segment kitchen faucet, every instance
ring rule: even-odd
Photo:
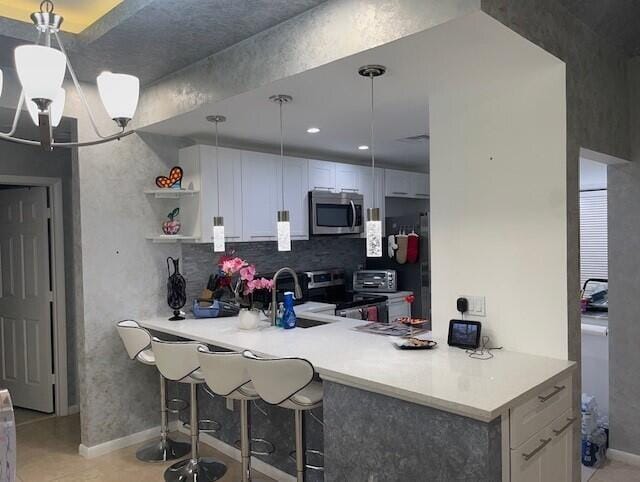
[[[272,295],[271,310],[271,325],[275,326],[276,322],[277,308],[277,280],[280,275],[285,272],[289,273],[293,276],[295,287],[295,299],[302,299],[303,295],[301,290],[296,272],[292,269],[288,267],[283,267],[276,272],[273,277]]]

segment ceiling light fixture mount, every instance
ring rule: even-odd
[[[0,132],[0,139],[16,143],[37,146],[49,151],[56,147],[80,147],[100,144],[120,139],[136,132],[126,129],[136,110],[139,98],[139,79],[132,75],[103,72],[97,77],[97,85],[100,97],[105,109],[121,131],[114,134],[104,135],[99,130],[94,116],[67,55],[59,35],[60,27],[64,19],[54,11],[54,3],[50,0],[44,0],[40,5],[40,11],[32,13],[31,18],[37,30],[37,37],[34,45],[22,45],[16,48],[14,53],[16,69],[22,89],[18,102],[11,129],[7,132]],[[62,86],[67,69],[97,138],[93,140],[80,142],[54,142],[52,128],[57,125],[64,109],[65,92]],[[33,120],[39,127],[40,141],[21,138],[15,135],[25,102]],[[52,48],[52,38],[56,41],[58,48]]]

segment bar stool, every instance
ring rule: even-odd
[[[251,382],[247,371],[245,358],[238,352],[212,352],[205,348],[199,348],[200,369],[210,390],[216,394],[232,400],[240,400],[240,444],[242,471],[242,482],[248,482],[252,481],[251,472],[251,438],[249,401],[260,399]],[[266,443],[264,440],[259,440]]]
[[[178,462],[169,467],[164,474],[165,482],[210,482],[220,479],[227,471],[226,465],[210,458],[199,457],[198,448],[199,430],[197,385],[205,382],[199,369],[198,348],[207,348],[198,342],[168,342],[153,338],[151,343],[158,368],[164,377],[170,380],[190,384],[190,416],[191,454],[190,458]]]
[[[289,409],[294,410],[295,418],[295,455],[297,478],[297,482],[304,482],[306,468],[323,469],[322,467],[306,465],[306,451],[304,437],[304,412],[320,406],[322,402],[323,394],[322,383],[313,381],[315,373],[313,366],[309,361],[299,358],[260,358],[249,351],[245,351],[243,355],[247,363],[247,370],[253,385],[259,396],[267,403]],[[312,452],[321,455],[317,450]]]
[[[161,425],[161,438],[159,442],[155,442],[143,447],[136,452],[136,456],[139,460],[147,462],[163,462],[181,458],[189,452],[191,447],[189,443],[177,442],[168,436],[168,409],[166,395],[166,380],[160,373]],[[145,365],[156,366],[155,357],[151,349],[151,334],[134,320],[119,321],[116,326],[130,359],[139,361]]]

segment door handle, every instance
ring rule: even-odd
[[[359,190],[355,188],[341,188],[341,192],[358,192]]]
[[[403,195],[408,195],[408,192],[402,192],[394,191],[396,192],[392,192],[392,194]]]
[[[555,435],[558,436],[564,432],[567,429],[575,422],[576,418],[574,417],[569,417],[566,424],[558,430],[554,429],[552,430]]]
[[[332,188],[328,187],[318,186],[314,186],[314,190],[324,190],[331,191]]]
[[[563,385],[560,386],[554,386],[554,390],[549,394],[545,396],[538,396],[539,402],[543,403],[547,401],[562,391],[567,387]]]
[[[522,455],[526,462],[532,458],[544,448],[547,444],[551,442],[552,438],[547,438],[549,439],[540,439],[540,445],[534,449],[534,450],[529,453],[523,453]]]
[[[350,203],[351,205],[353,218],[352,219],[352,224],[351,228],[354,229],[355,229],[356,221],[356,210],[354,202],[351,200],[350,199]]]

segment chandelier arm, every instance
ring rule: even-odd
[[[25,98],[24,91],[21,92],[11,128],[9,132],[0,132],[0,136],[13,136],[16,131],[18,126],[19,120],[21,116]]]
[[[68,69],[75,87],[78,93],[82,103],[88,115],[90,122],[95,133],[99,138],[106,139],[112,139],[114,135],[108,136],[103,135],[99,130],[95,119],[93,113],[81,87],[61,40],[57,32],[53,32],[61,51],[65,56]]]
[[[128,131],[122,132],[111,135],[104,138],[89,141],[79,142],[53,142],[51,147],[62,147],[66,148],[83,147],[97,145],[109,142],[115,140],[119,140],[137,132],[134,130],[130,130]],[[0,140],[2,140],[14,143],[33,146],[41,146],[41,142],[28,139],[25,139],[16,137],[2,133],[0,133]]]
[[[10,142],[20,144],[36,146],[41,146],[40,141],[37,141],[19,138],[12,135],[9,135],[5,133],[0,133],[0,140],[4,140]]]

